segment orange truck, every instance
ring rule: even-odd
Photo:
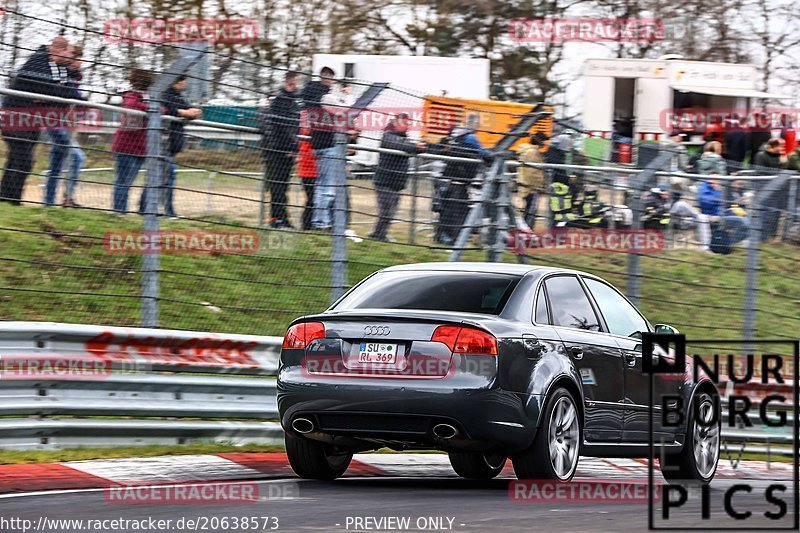
[[[483,146],[489,148],[493,146],[519,121],[520,117],[534,109],[536,105],[494,100],[475,100],[438,96],[426,96],[423,104],[425,121],[422,133],[422,139],[428,142],[437,142],[446,135],[452,126],[465,124],[467,115],[477,114],[481,121],[476,135]],[[535,124],[530,130],[531,135],[537,132],[543,132],[549,138],[552,132],[552,118],[548,117]],[[530,136],[523,136],[510,148],[514,150],[519,143],[526,142]],[[548,112],[553,110],[547,106]]]

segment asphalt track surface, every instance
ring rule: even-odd
[[[449,477],[385,477],[381,478],[345,478],[331,482],[280,479],[256,481],[262,500],[246,504],[111,504],[103,490],[88,490],[22,494],[0,499],[0,529],[5,533],[36,531],[50,533],[93,531],[100,533],[134,531],[368,531],[601,531],[606,532],[643,531],[648,529],[648,503],[515,502],[509,496],[510,478],[481,482]],[[700,490],[690,490],[689,502],[672,512],[668,523],[661,520],[662,504],[654,504],[655,526],[686,530],[701,527],[747,530],[757,527],[793,527],[795,503],[791,480],[741,480],[727,478],[715,480],[710,487],[709,520],[701,520]],[[167,528],[128,528],[109,523],[108,528],[78,528],[53,525],[52,520],[65,519],[120,520],[172,520]],[[766,501],[764,492],[771,483],[787,484],[789,490],[781,496],[787,504],[788,515],[780,520],[767,520],[761,515],[766,511],[776,511],[777,507]],[[753,512],[752,518],[740,522],[732,519],[724,512],[723,501],[726,490],[741,482],[752,486],[752,493],[737,493],[732,500],[736,510]],[[255,520],[242,527],[244,518]],[[30,520],[25,531],[22,520]]]

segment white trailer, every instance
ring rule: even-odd
[[[679,59],[589,59],[585,62],[583,74],[584,82],[583,128],[603,137],[610,137],[616,125],[630,122],[634,140],[655,140],[670,132],[672,118],[676,110],[702,109],[720,114],[726,110],[740,112],[751,110],[753,99],[781,99],[781,96],[757,90],[758,71],[756,65],[690,61]]]
[[[313,73],[318,74],[320,69],[327,66],[334,70],[336,79],[353,79],[354,96],[358,96],[369,83],[388,82],[390,87],[382,92],[369,107],[376,112],[369,114],[373,129],[362,128],[359,144],[373,147],[378,145],[384,123],[379,117],[385,113],[387,117],[404,111],[413,116],[422,116],[424,97],[430,95],[485,100],[489,99],[490,77],[490,64],[488,59],[459,58],[420,56],[398,56],[339,54],[314,54],[313,59]],[[360,164],[370,165],[376,162],[377,154],[358,150],[354,160]],[[420,128],[413,127],[410,136],[418,137]]]

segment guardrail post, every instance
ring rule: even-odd
[[[332,287],[331,302],[335,301],[345,293],[347,285],[347,242],[346,238],[347,214],[347,133],[338,131],[335,134],[335,159],[334,164],[335,168],[333,184],[335,193],[332,222],[332,260],[331,283]]]

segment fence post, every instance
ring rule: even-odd
[[[411,170],[410,174],[411,184],[411,200],[410,213],[409,236],[409,241],[411,244],[415,244],[416,238],[416,225],[417,205],[418,183],[418,157],[411,157]]]
[[[268,161],[261,159],[264,166],[260,186],[259,209],[259,214],[258,227],[263,227],[265,219],[266,209],[266,188],[267,180],[270,179],[271,173],[270,163]]]
[[[347,242],[346,237],[347,215],[347,136],[346,132],[336,131],[335,136],[334,176],[332,185],[335,193],[332,222],[332,260],[331,283],[332,287],[331,302],[335,301],[345,293],[347,284]]]
[[[158,209],[160,202],[163,166],[162,157],[162,122],[161,115],[162,105],[161,101],[165,88],[163,83],[158,83],[154,87],[148,107],[147,160],[147,167],[145,187],[141,193],[145,195],[144,208],[144,229],[147,235],[153,236],[157,235],[159,230]],[[158,327],[158,280],[159,260],[158,247],[154,252],[143,254],[142,265],[142,294],[141,319],[143,327]]]
[[[514,227],[516,222],[513,207],[513,200],[510,195],[509,180],[507,173],[507,163],[504,158],[496,177],[497,181],[497,191],[491,224],[491,231],[488,243],[489,247],[487,260],[491,262],[500,262],[502,258],[502,254],[507,245],[507,240],[509,229]]]
[[[164,163],[162,156],[162,102],[164,93],[176,80],[202,57],[205,52],[206,44],[200,44],[192,49],[185,50],[183,55],[173,62],[168,69],[157,77],[150,90],[150,100],[147,113],[148,126],[147,135],[147,164],[146,183],[143,192],[146,196],[144,203],[144,228],[146,233],[151,236],[157,235],[159,230],[158,212],[163,181]],[[145,253],[142,260],[141,319],[143,327],[158,327],[159,271],[159,253]]]
[[[762,224],[761,203],[757,203],[759,194],[753,200],[750,219],[751,225],[748,236],[748,252],[746,264],[745,294],[744,299],[743,333],[745,341],[752,341],[756,335],[756,311],[757,274],[759,266],[759,256]],[[746,353],[750,353],[753,347],[749,343],[744,346]]]
[[[789,235],[789,231],[796,221],[797,219],[797,196],[798,178],[793,178],[789,180],[789,185],[788,208],[785,219],[784,224],[783,239],[785,240]]]
[[[748,237],[748,255],[746,269],[743,327],[744,341],[753,341],[756,337],[757,331],[756,327],[757,311],[757,293],[758,287],[757,276],[759,268],[759,254],[765,218],[764,213],[765,208],[771,210],[769,201],[774,196],[785,192],[784,188],[791,177],[791,173],[783,170],[778,176],[770,180],[756,192],[752,200],[751,217],[751,225]],[[753,342],[746,342],[744,346],[746,353],[753,353]]]
[[[642,193],[649,187],[650,183],[655,181],[657,172],[672,159],[673,154],[672,150],[663,150],[654,159],[650,161],[642,172],[631,177],[629,183],[633,195],[631,199],[632,221],[632,230],[637,231],[642,229],[641,214],[643,210]],[[637,252],[630,252],[628,259],[628,274],[627,297],[634,305],[639,305],[641,294],[641,254]]]

